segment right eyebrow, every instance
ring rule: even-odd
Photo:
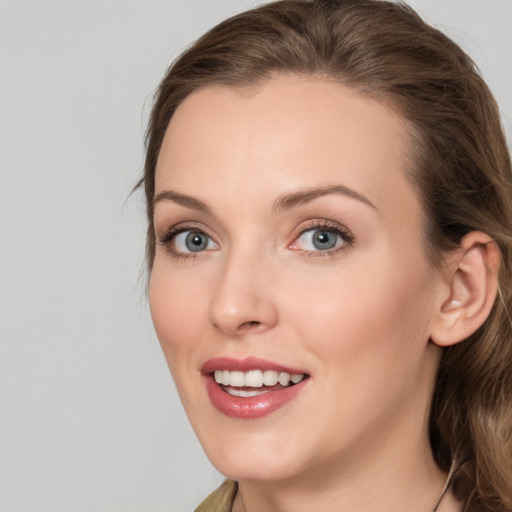
[[[200,200],[193,197],[170,190],[166,190],[161,192],[154,197],[153,204],[153,208],[157,203],[168,200],[190,209],[194,209],[207,214],[211,214],[210,208],[205,203]]]

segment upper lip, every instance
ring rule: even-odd
[[[255,357],[248,357],[241,359],[226,357],[217,357],[209,360],[204,363],[201,368],[201,372],[204,374],[208,374],[213,372],[216,370],[223,370],[247,372],[251,370],[273,370],[279,372],[285,372],[291,374],[307,374],[304,370],[293,368],[267,360]]]

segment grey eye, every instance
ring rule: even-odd
[[[186,237],[185,242],[186,248],[192,252],[200,251],[206,248],[208,243],[208,238],[203,233],[195,232],[189,232]]]
[[[313,232],[312,240],[313,244],[316,249],[321,250],[327,250],[335,247],[338,240],[338,235],[329,231],[325,231],[317,230]]]
[[[306,251],[327,251],[339,247],[345,243],[343,236],[334,229],[326,229],[312,228],[302,233],[297,240],[297,247]]]
[[[198,252],[216,247],[216,245],[208,235],[200,231],[188,230],[180,233],[175,237],[174,242],[176,251],[183,253]]]

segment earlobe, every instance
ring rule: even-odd
[[[474,231],[466,235],[461,241],[460,249],[456,253],[455,258],[449,265],[446,281],[448,286],[441,287],[439,305],[431,330],[431,340],[439,346],[449,346],[464,340],[476,331],[484,322],[488,316],[495,301],[497,290],[497,279],[500,263],[500,253],[497,244],[485,233]]]

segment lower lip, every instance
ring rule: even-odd
[[[254,419],[263,417],[275,411],[295,398],[304,388],[309,379],[305,379],[299,383],[286,388],[274,391],[270,391],[257,396],[249,397],[240,397],[231,395],[224,391],[215,381],[211,375],[203,375],[205,382],[208,394],[213,405],[222,413],[230,417],[242,419]]]

